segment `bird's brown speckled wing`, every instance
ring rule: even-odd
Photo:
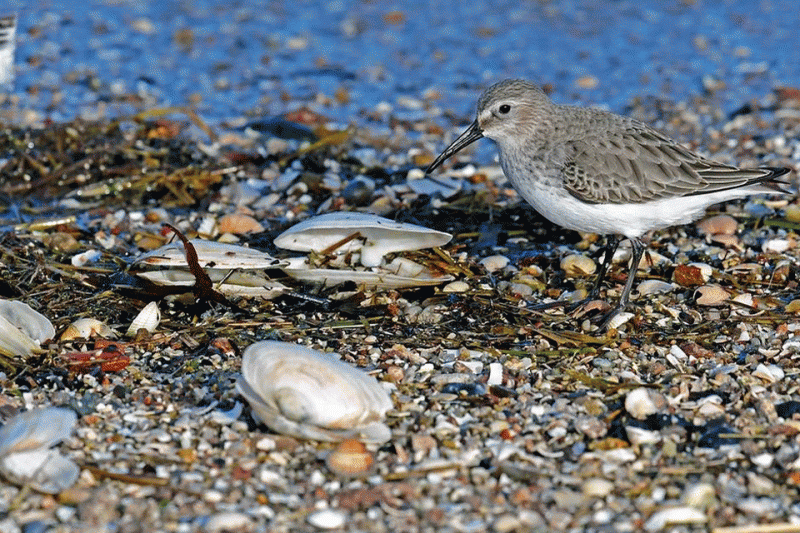
[[[773,168],[741,169],[711,161],[683,147],[667,137],[641,123],[631,121],[605,131],[603,135],[568,142],[567,161],[563,168],[564,187],[572,194],[587,203],[639,203],[667,198],[716,192],[770,180],[780,175]]]

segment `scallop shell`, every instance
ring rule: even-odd
[[[382,421],[387,411],[393,407],[390,397],[380,384],[371,376],[334,358],[334,354],[326,354],[293,344],[274,341],[262,341],[249,346],[243,354],[242,377],[237,382],[237,390],[250,403],[255,417],[277,432],[301,438],[329,441],[340,441],[346,439],[357,439],[367,442],[383,443],[391,438],[391,431]]]
[[[40,491],[48,493],[58,493],[72,485],[79,475],[79,469],[75,463],[49,448],[70,435],[76,422],[76,415],[72,410],[60,408],[49,408],[28,411],[13,418],[0,429],[0,472],[8,479],[20,484],[27,484]]]
[[[275,239],[274,244],[278,247],[295,251],[320,252],[342,243],[335,251],[342,253],[361,251],[361,265],[372,267],[380,265],[385,255],[394,252],[423,249],[447,244],[452,238],[450,234],[411,224],[401,223],[371,214],[355,212],[334,212],[308,219],[290,228]],[[356,236],[348,241],[348,237]]]
[[[23,302],[12,300],[0,299],[0,353],[11,357],[20,355],[25,356],[30,355],[39,348],[40,344],[55,337],[55,330],[52,324],[46,317]]]
[[[151,333],[154,331],[160,322],[161,316],[159,307],[157,302],[154,301],[147,304],[137,315],[131,323],[126,334],[129,336],[135,336],[140,329],[144,329]]]

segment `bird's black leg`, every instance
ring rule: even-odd
[[[644,244],[637,238],[630,238],[632,249],[632,255],[630,269],[628,277],[622,291],[618,305],[605,315],[600,325],[600,329],[605,329],[612,318],[619,313],[625,310],[629,302],[630,293],[634,282],[636,273],[639,267],[644,251]]]
[[[598,297],[601,286],[615,253],[619,246],[620,240],[619,236],[615,235],[611,235],[606,239],[606,243],[604,249],[604,258],[593,287],[590,292],[587,298],[590,302]]]

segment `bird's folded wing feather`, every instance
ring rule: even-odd
[[[616,132],[597,137],[568,141],[567,161],[563,168],[564,185],[571,194],[588,203],[640,203],[667,198],[715,192],[740,187],[770,179],[775,173],[770,169],[741,169],[711,161],[687,149],[642,123],[632,122]]]

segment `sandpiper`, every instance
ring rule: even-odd
[[[609,236],[602,265],[589,298],[595,298],[621,237],[629,239],[632,246],[632,266],[617,306],[604,317],[601,327],[606,327],[612,317],[627,306],[636,271],[645,250],[640,238],[648,231],[690,222],[699,218],[710,205],[755,194],[787,192],[778,178],[788,173],[790,168],[770,167],[744,169],[712,161],[692,151],[642,122],[602,110],[555,104],[536,84],[523,80],[506,80],[489,87],[478,100],[476,120],[426,169],[431,172],[459,150],[485,136],[496,142],[503,171],[517,191],[541,214],[553,223],[572,230]]]

